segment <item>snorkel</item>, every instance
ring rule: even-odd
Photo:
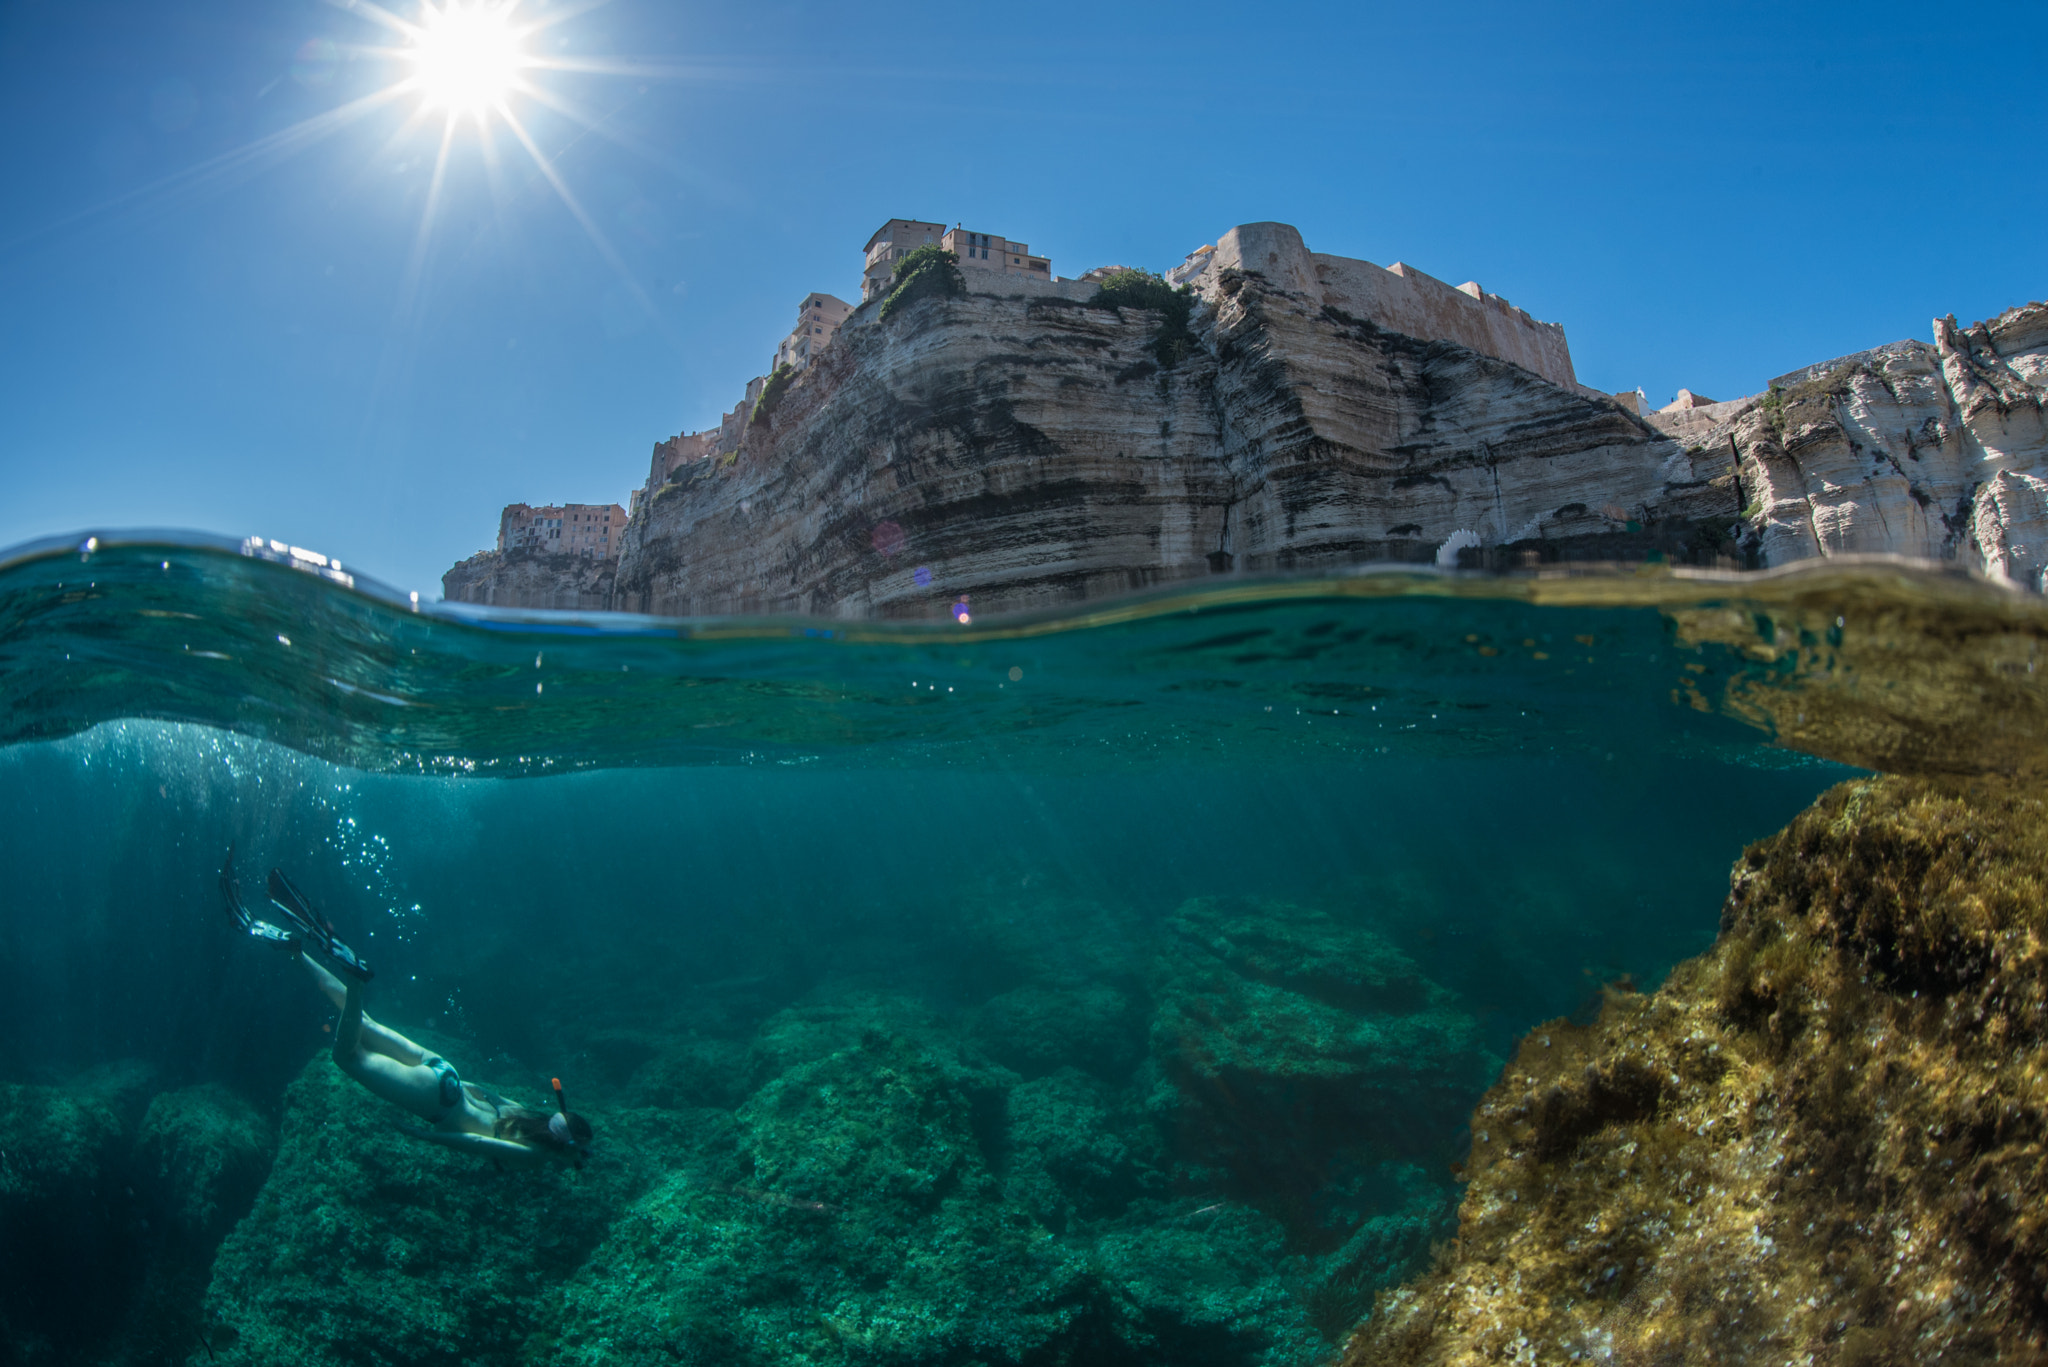
[[[551,1083],[557,1105],[557,1113],[549,1119],[547,1127],[550,1137],[562,1150],[575,1155],[576,1165],[580,1168],[587,1158],[593,1133],[588,1121],[572,1113],[567,1106],[565,1093],[559,1078],[552,1078]]]
[[[575,1142],[570,1132],[565,1092],[558,1076],[550,1079],[554,1096],[557,1103],[557,1114],[550,1118],[548,1125],[549,1133],[562,1144],[573,1146]]]

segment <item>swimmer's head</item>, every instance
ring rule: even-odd
[[[548,1120],[547,1130],[551,1138],[559,1145],[581,1148],[586,1147],[592,1142],[594,1130],[586,1119],[572,1112],[559,1111]]]

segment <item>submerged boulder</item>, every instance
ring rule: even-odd
[[[1736,864],[1718,942],[1648,996],[1613,991],[1592,1025],[1555,1021],[1532,1031],[1477,1111],[1458,1238],[1432,1273],[1383,1299],[1346,1354],[1346,1363],[1803,1361],[1854,1364],[2040,1361],[2048,1357],[2048,856],[2048,804],[2022,784],[1883,778],[1841,784]]]
[[[991,1058],[1027,1077],[1039,1077],[1063,1068],[1076,1068],[1116,1083],[1127,1078],[1144,1053],[1144,1022],[1142,1013],[1125,993],[1106,983],[1084,982],[1058,985],[1028,984],[992,998],[977,1011],[973,1029],[975,1041]]]
[[[365,1093],[322,1053],[286,1090],[277,1157],[252,1209],[220,1246],[206,1300],[210,1339],[187,1362],[320,1364],[513,1363],[533,1329],[541,1292],[573,1272],[642,1183],[648,1155],[658,1156],[677,1140],[673,1133],[629,1116],[598,1116],[600,1143],[609,1140],[615,1152],[582,1170],[499,1171],[483,1159],[439,1147],[399,1132],[412,1118]]]
[[[1438,1155],[1495,1066],[1480,1047],[1478,1027],[1447,990],[1428,980],[1402,952],[1370,928],[1292,903],[1195,899],[1173,916],[1152,976],[1156,1001],[1150,1048],[1161,1078],[1151,1101],[1182,1153],[1221,1172],[1236,1190],[1283,1215],[1297,1238],[1324,1248],[1341,1242],[1367,1204],[1346,1203],[1342,1193],[1381,1161]]]
[[[984,1158],[971,1097],[957,1082],[957,1065],[876,1026],[847,1048],[792,1066],[759,1089],[739,1111],[733,1146],[721,1159],[675,1175],[634,1206],[565,1294],[546,1351],[547,1361],[570,1363],[792,1363],[821,1360],[897,1363],[1058,1361],[1088,1305],[1085,1265],[1015,1206],[1004,1201]],[[784,1022],[769,1038],[815,1037],[816,1020]]]
[[[245,1101],[222,1086],[207,1084],[156,1095],[144,1116],[135,1143],[135,1177],[158,1221],[187,1247],[210,1250],[250,1208],[267,1174],[277,1139],[269,1122]]]
[[[822,1361],[885,1365],[1129,1363],[1179,1367],[1296,1367],[1328,1352],[1301,1297],[1302,1267],[1285,1262],[1286,1232],[1272,1219],[1244,1205],[1172,1192],[1168,1156],[1152,1120],[1109,1084],[1070,1067],[1031,1081],[985,1063],[971,1041],[900,999],[860,992],[791,1009],[763,1024],[752,1050],[757,1067],[778,1067],[736,1111],[728,1143],[700,1150],[633,1206],[554,1302],[528,1352],[534,1362],[636,1366],[696,1362],[772,1367]]]
[[[0,1085],[0,1253],[0,1327],[6,1330],[4,1360],[34,1363],[67,1361],[105,1332],[104,1308],[121,1308],[143,1261],[136,1239],[139,1215],[127,1179],[126,1161],[134,1126],[121,1097],[96,1086]],[[104,1287],[101,1317],[79,1313],[87,1304],[76,1291],[82,1283]]]

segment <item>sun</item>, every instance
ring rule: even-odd
[[[494,5],[478,0],[449,0],[440,7],[426,5],[420,22],[412,31],[412,43],[404,54],[414,65],[413,84],[420,90],[429,106],[444,109],[453,114],[479,114],[499,104],[518,84],[520,71],[529,63],[520,43],[524,35],[512,25],[509,5]]]

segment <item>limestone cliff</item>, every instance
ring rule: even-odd
[[[1267,274],[1246,258],[1205,273],[1192,323],[1198,346],[1170,367],[1153,354],[1163,317],[1148,310],[1102,308],[1048,294],[928,298],[882,321],[865,306],[729,457],[686,465],[643,506],[624,538],[614,607],[668,613],[786,611],[855,616],[933,616],[964,598],[974,611],[1049,607],[1218,572],[1327,568],[1368,561],[1489,557],[1497,564],[1532,559],[1733,555],[1727,536],[1740,506],[1724,454],[1693,455],[1607,400],[1455,343],[1421,341],[1352,316],[1302,270]]]
[[[2048,431],[2044,431],[2043,406],[2048,399],[2048,305],[2031,304],[1965,329],[1952,316],[1934,322],[1934,342],[1903,341],[1782,376],[1764,396],[1737,406],[1706,433],[1687,433],[1695,460],[1735,465],[1745,502],[1745,546],[1752,559],[1771,565],[1819,555],[1879,551],[1968,564],[2039,590],[2048,566]]]
[[[455,565],[443,577],[443,593],[448,601],[494,606],[570,610],[603,610],[612,606],[616,561],[563,554],[552,555],[523,549],[506,552],[482,551]]]
[[[1233,228],[1192,275],[1191,345],[1163,345],[1169,320],[1152,310],[1095,306],[1080,286],[925,298],[882,319],[879,300],[860,307],[808,369],[774,386],[726,453],[680,465],[646,497],[624,532],[616,575],[590,562],[482,555],[448,573],[447,597],[475,603],[669,613],[788,612],[851,617],[918,617],[1055,607],[1215,573],[1320,570],[1378,560],[1507,568],[1564,560],[1675,560],[1752,568],[1847,552],[1890,552],[1981,568],[2040,590],[2048,570],[2047,306],[2030,305],[1966,329],[1938,320],[1933,344],[1904,341],[1784,376],[1759,397],[1643,418],[1577,383],[1562,333],[1470,284],[1456,289],[1415,271],[1312,254],[1286,224]]]

